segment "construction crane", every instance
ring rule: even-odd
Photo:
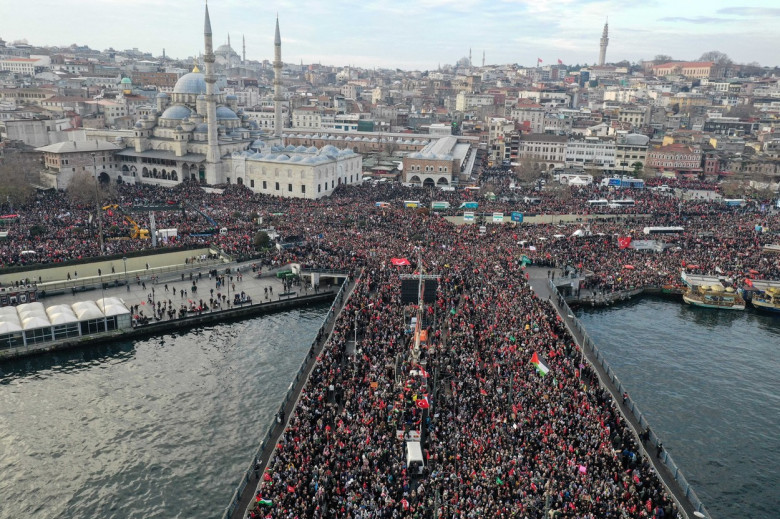
[[[123,219],[131,226],[130,239],[149,239],[150,235],[148,229],[142,229],[134,219],[127,215],[123,209],[117,204],[110,204],[102,207],[103,210],[115,210],[122,213]]]

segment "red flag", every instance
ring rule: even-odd
[[[538,58],[537,61],[538,63],[542,63],[544,61],[540,58]]]
[[[408,510],[409,506],[409,505],[408,501],[404,498],[400,502],[404,510]]]
[[[427,378],[430,376],[428,372],[426,371],[420,366],[419,369],[420,373],[423,377]]]
[[[558,59],[557,61],[559,65],[562,65],[563,63],[561,59]]]
[[[629,247],[632,240],[633,239],[629,236],[630,237],[618,237],[618,243],[619,249],[625,249]]]
[[[419,408],[423,409],[427,409],[431,406],[429,406],[429,402],[427,396],[421,396],[423,397],[417,399],[416,404]]]
[[[267,471],[265,474],[264,472],[263,479],[265,481],[271,481],[271,476]]]
[[[410,265],[410,263],[408,259],[404,258],[391,258],[391,263],[395,266],[399,266]]]
[[[486,395],[488,394],[486,390],[482,388],[480,388],[480,394],[484,396],[488,396]]]
[[[294,493],[295,491],[295,487],[291,485],[289,485],[288,484],[287,489],[289,493]]]

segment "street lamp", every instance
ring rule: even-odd
[[[126,266],[127,258],[126,256],[122,258],[124,263],[124,274],[126,286],[128,292],[130,291],[127,276],[127,271]]]
[[[96,216],[98,220],[99,230],[99,242],[101,253],[104,253],[103,232],[102,219],[100,213],[100,207],[98,195],[98,178],[96,164],[96,153],[92,152],[91,154],[93,163],[93,170],[95,182],[95,196],[96,212]]]

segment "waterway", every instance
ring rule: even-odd
[[[608,308],[578,310],[577,315],[649,422],[715,519],[738,517],[753,518],[777,517],[780,482],[780,317],[751,312],[724,311],[693,308],[678,302],[654,298],[644,298]]]
[[[0,363],[0,518],[213,518],[221,514],[293,380],[328,310],[325,305],[148,339]]]

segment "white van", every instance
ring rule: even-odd
[[[407,455],[406,466],[409,473],[413,473],[422,474],[425,466],[425,461],[423,457],[420,441],[406,441]]]

